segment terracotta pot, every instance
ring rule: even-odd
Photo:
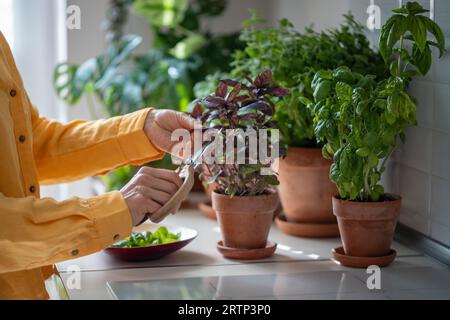
[[[400,213],[401,203],[401,197],[390,194],[384,194],[383,201],[377,202],[360,202],[343,200],[333,196],[333,210],[336,215],[345,253],[350,256],[361,257],[377,257],[389,254],[398,217]]]
[[[275,191],[267,195],[255,196],[236,196],[231,198],[227,195],[223,195],[213,192],[212,195],[212,201],[213,207],[216,211],[223,238],[223,242],[226,247],[244,249],[256,249],[265,247],[275,211],[278,205],[278,196]]]
[[[299,223],[336,223],[336,219],[333,215],[332,206],[332,198],[337,192],[337,187],[329,180],[329,172],[332,161],[324,159],[320,148],[289,148],[285,159],[279,159],[279,178],[280,184],[278,188],[281,201],[287,221]]]

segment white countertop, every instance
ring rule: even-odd
[[[77,265],[81,270],[81,290],[70,290],[65,286],[70,299],[114,299],[113,295],[108,287],[122,281],[137,282],[130,286],[136,286],[143,282],[160,279],[182,279],[178,281],[164,282],[175,287],[192,283],[197,283],[199,279],[187,278],[204,278],[200,282],[212,290],[211,298],[218,299],[263,297],[270,298],[312,298],[316,297],[325,299],[352,298],[359,294],[360,299],[369,298],[392,298],[379,290],[375,292],[368,290],[363,280],[368,277],[364,270],[345,268],[331,261],[331,249],[341,245],[339,238],[329,239],[312,239],[292,237],[284,234],[273,225],[269,238],[279,244],[276,253],[268,259],[253,261],[228,260],[222,257],[215,247],[221,237],[217,222],[204,217],[198,210],[188,209],[168,218],[161,224],[171,226],[183,226],[195,229],[199,232],[198,237],[190,244],[180,251],[156,261],[133,263],[117,261],[102,252],[56,265],[65,284],[72,273],[66,271],[70,265]],[[393,247],[398,253],[396,261],[389,267],[382,269],[383,273],[395,273],[399,269],[408,268],[413,272],[411,276],[415,276],[414,271],[422,270],[421,274],[425,277],[431,269],[436,276],[441,270],[444,276],[450,276],[450,269],[395,241]],[[289,282],[296,280],[309,285],[308,289],[287,290]],[[450,296],[450,280],[439,288],[433,287],[435,293]],[[428,286],[442,284],[442,281],[428,281]],[[393,293],[403,291],[401,286],[395,288],[391,287]],[[261,283],[267,283],[264,291],[260,287]],[[349,290],[343,289],[348,281]],[[137,296],[148,299],[156,297]],[[128,298],[137,298],[132,293]],[[251,279],[259,284],[255,287]],[[401,272],[405,277],[409,273]],[[238,290],[242,285],[244,290]]]

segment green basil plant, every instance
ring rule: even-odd
[[[401,8],[394,10],[395,14],[383,26],[379,42],[380,51],[386,64],[390,66],[390,76],[379,81],[373,74],[356,72],[347,67],[340,67],[333,70],[322,70],[316,73],[311,84],[313,91],[313,100],[306,102],[313,116],[314,130],[318,139],[324,143],[323,154],[325,158],[332,158],[334,162],[330,171],[330,178],[337,185],[341,199],[360,201],[383,201],[384,189],[380,183],[381,176],[385,170],[386,162],[400,141],[405,142],[405,130],[408,126],[416,124],[416,103],[414,98],[406,92],[408,85],[414,76],[426,74],[432,63],[432,47],[438,47],[441,57],[445,50],[444,36],[439,26],[434,21],[421,14],[427,12],[416,2],[409,2]]]

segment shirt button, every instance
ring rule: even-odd
[[[86,208],[90,206],[89,201],[87,200],[83,200],[80,202],[81,206]]]
[[[30,186],[29,190],[31,193],[35,193],[36,191],[36,187],[34,186]]]
[[[26,141],[26,137],[24,135],[20,135],[19,137],[19,141],[20,143],[24,143]]]
[[[118,234],[114,235],[114,236],[113,240],[116,241],[120,240],[120,236],[121,235]]]
[[[71,252],[72,256],[77,256],[79,254],[79,250],[77,249],[76,249]]]
[[[17,91],[13,89],[13,90],[10,91],[10,95],[11,97],[15,97],[17,95]]]

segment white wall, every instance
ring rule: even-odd
[[[314,25],[314,28],[319,31],[338,25],[342,20],[342,14],[347,13],[349,9],[349,0],[271,0],[270,22],[273,26],[280,18],[288,18],[295,26],[299,31],[303,30],[306,26]]]
[[[267,20],[271,20],[271,14],[273,6],[272,0],[229,0],[229,4],[225,13],[221,16],[212,18],[207,24],[213,32],[219,34],[232,32],[241,30],[241,25],[242,21],[250,17],[249,9],[255,9],[259,16]]]
[[[410,128],[407,133],[407,142],[399,151],[396,156],[394,171],[395,192],[403,196],[403,208],[400,218],[401,222],[450,247],[450,95],[450,0],[421,0],[421,4],[432,10],[430,3],[434,2],[433,14],[437,23],[441,25],[446,37],[447,53],[442,59],[438,59],[436,51],[433,56],[434,62],[428,75],[413,82],[410,88],[411,94],[418,98],[418,126]]]

